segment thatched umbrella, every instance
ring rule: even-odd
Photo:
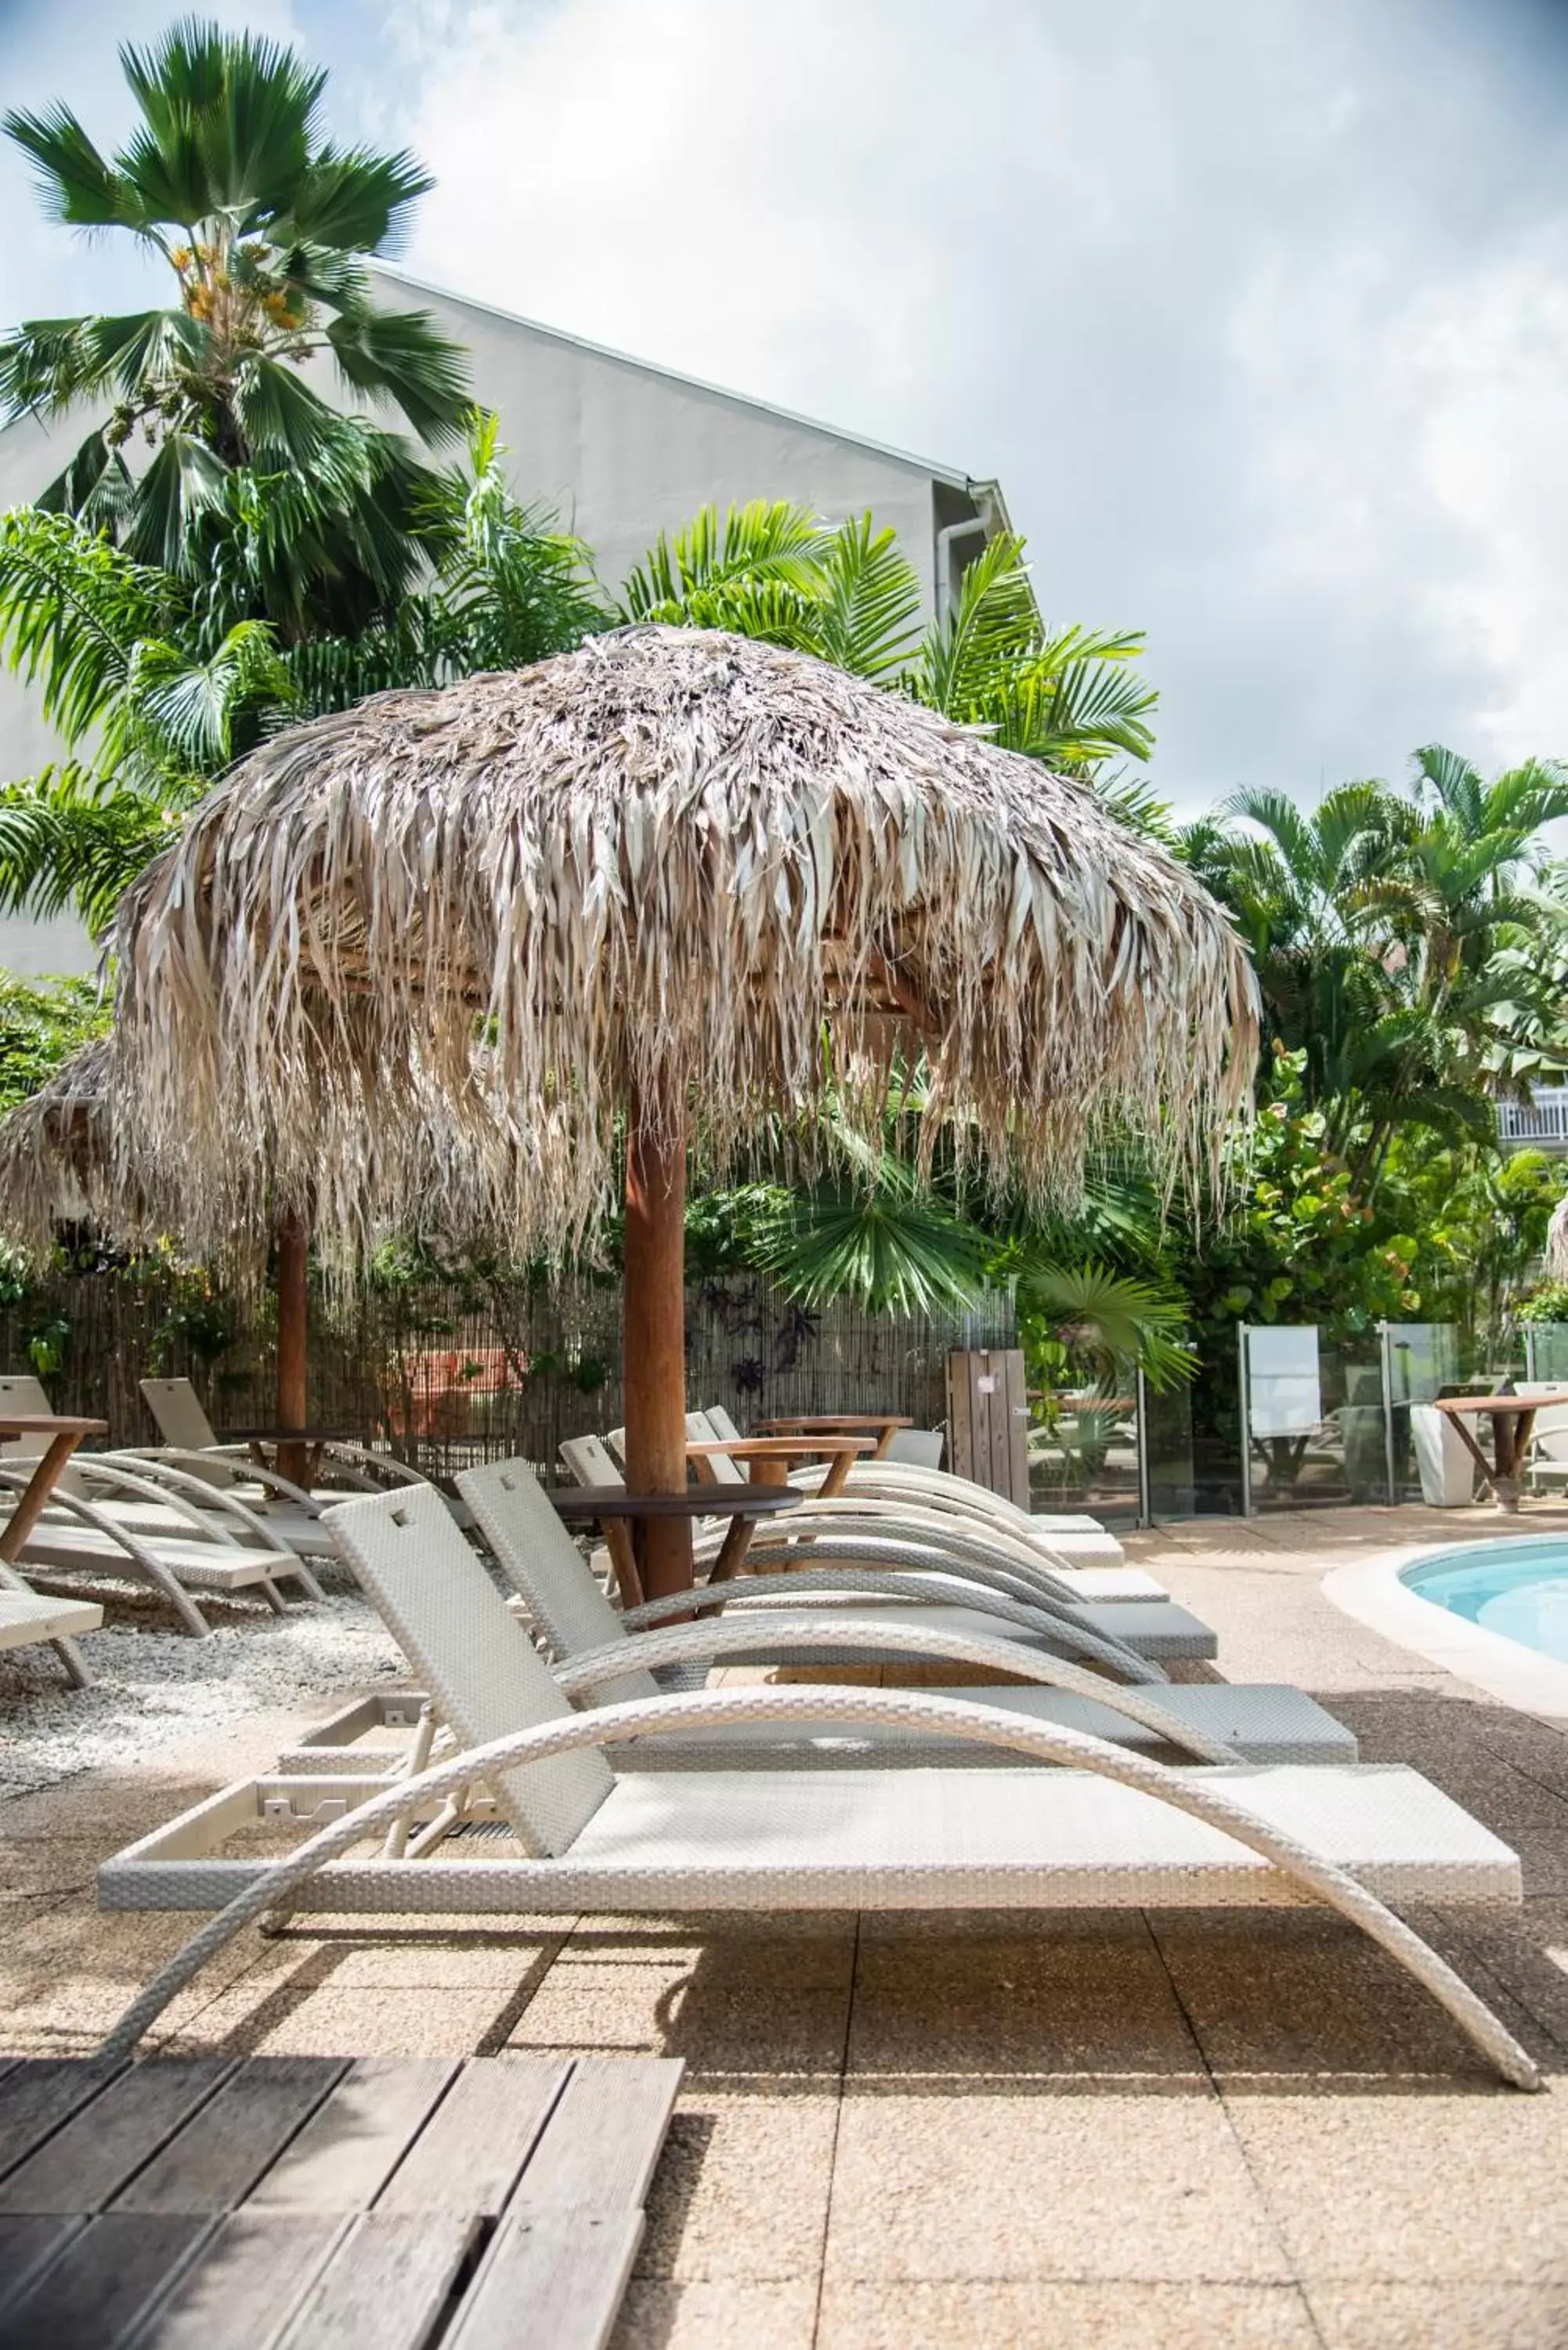
[[[138,1159],[125,1110],[115,1094],[113,1040],[102,1035],[70,1055],[40,1088],[0,1118],[0,1236],[36,1260],[47,1257],[61,1223],[81,1220],[114,1247],[136,1248],[181,1231],[187,1191],[160,1177],[158,1163]],[[204,1231],[210,1263],[247,1285],[261,1279],[271,1248],[277,1320],[275,1418],[279,1430],[307,1426],[308,1230],[299,1207],[273,1203],[258,1183],[245,1190],[246,1212]],[[382,1197],[419,1198],[421,1231],[438,1231],[442,1208],[471,1230],[477,1207],[466,1191],[451,1121],[427,1101],[425,1118],[403,1142],[413,1149],[420,1172],[416,1182],[400,1162],[398,1180],[385,1181],[379,1156],[368,1142],[359,1165],[364,1186],[352,1228],[338,1234],[337,1271],[362,1271],[369,1255],[392,1228],[376,1211]],[[299,1453],[288,1473],[299,1473],[304,1457]]]
[[[192,1242],[280,1200],[304,1206],[327,1241],[352,1228],[372,1136],[383,1200],[408,1187],[420,1154],[397,1149],[431,1087],[462,1136],[468,1205],[521,1251],[580,1245],[624,1175],[628,1478],[651,1492],[684,1488],[683,1218],[688,1139],[700,1120],[706,1165],[721,1169],[780,1116],[809,1143],[812,1116],[831,1087],[836,1119],[876,1132],[892,1067],[923,1054],[929,1075],[927,1114],[1035,1200],[1071,1203],[1092,1136],[1109,1128],[1140,1136],[1168,1170],[1203,1162],[1247,1093],[1256,1039],[1255,983],[1224,914],[1178,862],[1115,823],[1089,793],[896,695],[801,656],[719,633],[639,627],[520,673],[483,675],[444,691],[390,692],[273,740],[244,761],[134,888],[119,918],[115,1079],[130,1152],[181,1194]],[[649,1527],[649,1589],[680,1589],[691,1572],[682,1528]]]

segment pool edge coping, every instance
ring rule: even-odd
[[[1334,1567],[1324,1576],[1321,1588],[1336,1607],[1395,1645],[1480,1688],[1506,1705],[1559,1728],[1568,1727],[1568,1664],[1539,1654],[1510,1638],[1480,1627],[1413,1591],[1401,1578],[1413,1565],[1439,1564],[1458,1550],[1480,1547],[1487,1538],[1469,1535],[1449,1543],[1411,1544]],[[1522,1546],[1533,1541],[1563,1544],[1562,1534],[1510,1537]]]

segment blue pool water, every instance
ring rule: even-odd
[[[1459,1549],[1407,1568],[1401,1578],[1419,1596],[1549,1657],[1568,1662],[1568,1540],[1523,1538]]]

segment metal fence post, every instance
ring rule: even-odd
[[[1396,1489],[1396,1455],[1393,1412],[1392,1351],[1392,1326],[1386,1320],[1379,1325],[1380,1341],[1381,1378],[1387,1500],[1390,1507],[1398,1505],[1399,1495]]]
[[[1238,1323],[1239,1416],[1241,1451],[1241,1515],[1249,1518],[1253,1514],[1252,1503],[1247,1330],[1247,1326]]]
[[[1147,1384],[1142,1366],[1136,1367],[1137,1453],[1138,1497],[1137,1507],[1137,1523],[1140,1528],[1151,1527],[1153,1523],[1152,1504],[1152,1483],[1147,1426]]]
[[[1527,1323],[1524,1326],[1524,1347],[1527,1380],[1532,1383],[1537,1379],[1535,1358],[1536,1347],[1535,1332],[1533,1326]]]

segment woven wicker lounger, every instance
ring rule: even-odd
[[[1173,1690],[1161,1682],[1119,1687],[1062,1659],[1002,1640],[895,1621],[859,1626],[827,1609],[813,1612],[808,1597],[787,1612],[789,1653],[829,1665],[892,1658],[906,1667],[944,1664],[1027,1679],[1032,1687],[956,1690],[1034,1719],[1056,1721],[1176,1760],[1355,1761],[1355,1739],[1301,1690],[1236,1690],[1222,1683]],[[609,1606],[525,1463],[512,1462],[466,1473],[463,1490],[498,1563],[526,1602],[556,1656],[555,1678],[567,1696],[594,1702],[660,1694],[654,1670],[705,1677],[711,1663],[730,1657],[766,1662],[781,1645],[778,1615],[732,1607],[719,1619],[638,1632]],[[701,1733],[690,1742],[642,1742],[617,1759],[628,1769],[996,1762],[1009,1759],[997,1750],[949,1747],[927,1735],[877,1734],[788,1742],[741,1727]],[[278,1757],[280,1773],[386,1771],[424,1768],[436,1730],[421,1692],[403,1690],[357,1700]],[[443,1640],[445,1618],[455,1617],[502,1656],[527,1636],[496,1600],[483,1568],[464,1544],[438,1525],[424,1582],[405,1602],[406,1623],[421,1649]],[[476,1652],[452,1670],[479,1676],[496,1668]],[[385,1742],[390,1729],[415,1730],[415,1742]],[[520,1708],[528,1702],[524,1682],[514,1692]]]
[[[975,1596],[962,1586],[975,1586],[1052,1619],[1056,1637],[1075,1639],[1078,1653],[1100,1653],[1106,1662],[1118,1648],[1147,1659],[1207,1659],[1218,1653],[1215,1635],[1201,1620],[1169,1600],[1129,1600],[1105,1605],[1085,1605],[1055,1565],[1019,1545],[1012,1535],[954,1518],[928,1532],[900,1517],[876,1527],[851,1516],[835,1520],[803,1512],[803,1531],[811,1536],[809,1546],[794,1541],[795,1519],[779,1535],[753,1541],[748,1553],[748,1574],[724,1588],[751,1606],[777,1594],[827,1593],[835,1587],[826,1575],[847,1566],[889,1571],[902,1581],[886,1589],[881,1607],[895,1598],[940,1607],[925,1620],[975,1631],[984,1628],[973,1621],[961,1627],[951,1610]],[[578,1475],[597,1440],[569,1440],[560,1450]],[[871,1588],[868,1573],[845,1581],[840,1572],[837,1587],[841,1598]],[[791,1569],[791,1576],[765,1593],[760,1569],[770,1565]],[[929,1578],[929,1590],[905,1589],[901,1584],[923,1575]]]
[[[974,1480],[898,1457],[896,1438],[894,1453],[851,1463],[846,1491],[846,1498],[876,1498],[956,1511],[1024,1528],[1033,1538],[1054,1548],[1058,1562],[1094,1580],[1100,1587],[1082,1591],[1085,1597],[1165,1596],[1159,1586],[1148,1592],[1140,1570],[1125,1568],[1122,1544],[1098,1521],[1085,1513],[1033,1513]],[[702,1416],[717,1439],[734,1438],[741,1432],[722,1406],[711,1406]],[[793,1472],[789,1481],[808,1492],[815,1491],[825,1473],[819,1466],[809,1464]],[[1119,1594],[1115,1580],[1118,1567],[1129,1580]]]
[[[595,1702],[659,1691],[647,1669],[627,1675],[639,1648],[637,1627],[679,1612],[674,1603],[656,1603],[625,1617],[613,1609],[524,1463],[493,1463],[461,1473],[457,1481],[495,1561],[524,1598],[556,1659],[582,1669],[584,1659],[597,1654],[606,1660],[602,1675],[586,1684]],[[1250,1689],[1210,1683],[1158,1687],[1158,1708],[1166,1720],[1231,1746],[1234,1758],[1262,1761],[1355,1761],[1355,1739],[1305,1693],[1289,1687]],[[1037,1720],[1053,1721],[1158,1753],[1185,1742],[1106,1702],[1106,1684],[1075,1668],[1066,1667],[1056,1688],[990,1689],[985,1701]],[[762,1610],[729,1602],[721,1627],[687,1627],[684,1655],[668,1646],[660,1652],[668,1664],[725,1656],[775,1661],[781,1645],[800,1661],[799,1634]],[[908,1613],[928,1618],[940,1612],[918,1608],[881,1610],[880,1621],[860,1624],[844,1660],[854,1661],[893,1636]],[[790,1617],[807,1609],[826,1627],[834,1620],[810,1592],[803,1592]],[[941,1656],[942,1627],[928,1620],[919,1627],[931,1636],[927,1657]],[[1017,1672],[1021,1660],[998,1649],[996,1661]],[[820,1661],[826,1644],[816,1635],[814,1653]],[[930,1742],[921,1741],[916,1751],[931,1755]],[[731,1588],[743,1597],[748,1577]],[[949,1696],[975,1694],[955,1687]],[[920,1661],[913,1649],[903,1661]]]
[[[331,1802],[336,1815],[285,1860],[223,1859],[212,1848],[245,1791],[221,1797],[103,1866],[98,1882],[105,1908],[220,1908],[131,2006],[104,2044],[105,2056],[124,2055],[206,1960],[263,1911],[324,1908],[364,1915],[910,1908],[1323,1902],[1362,1928],[1434,1995],[1511,2082],[1539,2085],[1535,2064],[1461,1979],[1385,1906],[1385,1899],[1509,1904],[1521,1898],[1518,1857],[1419,1774],[1398,1766],[1174,1770],[1064,1728],[948,1699],[876,1690],[755,1690],[644,1700],[574,1716],[545,1664],[522,1645],[491,1639],[487,1613],[420,1607],[444,1513],[439,1496],[416,1493],[349,1503],[335,1514],[335,1532],[421,1670],[464,1752],[405,1781],[295,1783],[301,1801]],[[734,1723],[923,1729],[1069,1768],[992,1773],[612,1773],[598,1748],[625,1740]],[[477,1780],[493,1788],[523,1858],[352,1859],[351,1853],[452,1802]],[[287,1783],[249,1816],[287,1821]]]
[[[75,1639],[101,1627],[103,1611],[98,1604],[48,1596],[32,1592],[18,1580],[15,1585],[0,1564],[0,1652],[32,1645],[52,1645],[73,1687],[88,1687],[90,1678],[75,1647]]]
[[[295,1579],[311,1600],[324,1596],[306,1566],[272,1531],[257,1523],[254,1545],[240,1543],[216,1517],[203,1520],[197,1513],[188,1539],[140,1533],[83,1495],[57,1490],[49,1512],[23,1544],[20,1566],[46,1575],[87,1574],[126,1575],[152,1584],[195,1637],[205,1637],[211,1629],[191,1593],[201,1590],[224,1595],[254,1590],[277,1614],[286,1609],[278,1580]],[[99,1481],[158,1492],[116,1461],[90,1462],[94,1492]],[[18,1492],[26,1481],[16,1471],[0,1471],[0,1487]]]

